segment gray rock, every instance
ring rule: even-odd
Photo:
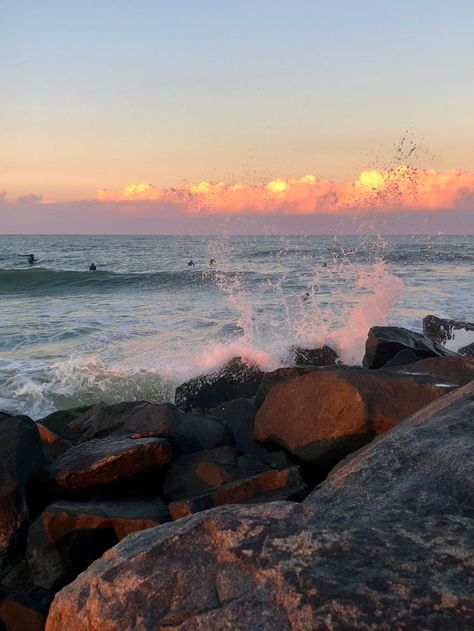
[[[445,344],[447,342],[456,338],[459,331],[470,331],[474,332],[474,323],[441,318],[433,315],[428,315],[423,320],[423,334],[439,344]]]
[[[57,595],[48,616],[46,631],[143,630],[178,628],[182,630],[305,631],[309,629],[365,631],[471,629],[474,623],[474,540],[473,517],[474,477],[474,383],[441,398],[368,445],[343,466],[339,467],[303,504],[277,502],[265,505],[223,507],[129,536]]]

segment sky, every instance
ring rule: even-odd
[[[215,231],[223,221],[232,230],[289,230],[322,231],[335,229],[335,216],[350,218],[353,213],[382,216],[385,229],[394,229],[474,232],[474,45],[474,4],[469,0],[405,0],[389,3],[372,0],[241,0],[227,3],[220,0],[83,0],[69,3],[62,0],[0,0],[0,232],[140,232]]]

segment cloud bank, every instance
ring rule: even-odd
[[[376,169],[364,171],[354,182],[339,182],[322,180],[311,174],[295,179],[276,179],[262,184],[206,182],[179,188],[164,188],[151,184],[133,184],[119,190],[101,189],[95,199],[57,203],[32,193],[11,201],[0,192],[0,233],[191,234],[288,234],[308,233],[319,234],[351,233],[364,231],[391,234],[437,233],[474,234],[474,173],[452,169],[444,172],[401,166],[394,169]]]

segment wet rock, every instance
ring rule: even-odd
[[[415,411],[445,393],[445,388],[429,383],[419,383],[413,376],[358,369],[339,369],[313,372],[279,383],[270,390],[256,416],[255,429],[256,440],[266,444],[280,446],[304,462],[326,469],[333,466],[348,454],[370,441],[376,435],[388,430]]]
[[[462,347],[458,349],[458,353],[463,356],[472,357],[474,357],[474,342],[466,346]]]
[[[384,364],[384,368],[387,368],[406,365],[420,361],[420,358],[412,350],[408,349],[403,349],[395,354],[389,361]]]
[[[397,369],[395,373],[401,375],[406,375],[412,378],[428,382],[428,380],[435,385],[448,388],[453,386],[453,388],[465,385],[474,379],[474,360],[468,357],[458,356],[452,357],[440,357],[424,359],[405,367]],[[385,367],[381,370],[381,374],[391,374],[391,371],[386,371]]]
[[[4,411],[0,411],[0,421],[4,420],[5,419],[10,418],[13,416],[9,413]]]
[[[125,499],[115,500],[62,500],[49,505],[31,526],[28,538],[28,562],[36,585],[48,590],[56,591],[71,581],[106,551],[129,534],[164,523],[170,519],[168,510],[165,504],[156,498],[148,500]]]
[[[248,399],[240,398],[223,403],[217,407],[210,410],[208,414],[226,423],[232,431],[235,441],[235,447],[244,452],[254,448],[255,444],[253,436],[255,419],[257,408],[252,399]]]
[[[206,449],[210,449],[222,445],[235,443],[232,432],[224,422],[208,416],[185,413],[174,405],[167,403],[157,405],[140,402],[133,404],[121,404],[110,406],[99,404],[71,423],[70,429],[76,436],[77,442],[84,442],[98,437],[109,436],[154,436],[168,439],[175,455]]]
[[[4,587],[0,586],[0,628],[3,631],[43,631],[46,619],[46,611],[32,599],[23,594],[5,589]]]
[[[363,359],[363,366],[367,368],[379,368],[388,362],[399,352],[403,350],[410,350],[421,359],[432,357],[456,355],[424,335],[400,327],[386,326],[383,327],[377,326],[370,329],[366,343],[365,355]]]
[[[91,406],[84,406],[63,410],[59,410],[52,413],[40,420],[39,424],[52,432],[56,435],[68,441],[74,442],[76,439],[76,435],[70,430],[69,425],[72,421],[80,416],[90,409]]]
[[[235,448],[226,446],[213,449],[180,456],[173,460],[167,470],[164,485],[164,495],[167,500],[176,500],[203,494],[215,487],[260,473],[270,468],[269,464],[263,462],[253,455],[245,456]]]
[[[473,332],[474,336],[474,323],[441,318],[433,315],[428,315],[423,320],[423,333],[435,342],[443,345],[458,338],[462,339],[467,332]]]
[[[219,370],[213,373],[199,376],[181,385],[176,389],[175,402],[177,406],[187,411],[194,409],[206,409],[213,408],[227,401],[240,398],[249,398],[254,396],[261,381],[263,373],[256,365],[249,363],[239,357],[235,357]]]
[[[270,502],[280,500],[288,500],[301,501],[306,495],[308,490],[301,476],[299,467],[292,467],[287,469],[268,471],[246,478],[222,485],[207,493],[197,496],[171,502],[169,508],[171,516],[175,520],[212,508],[228,504],[264,502]]]
[[[293,347],[290,350],[294,358],[295,365],[304,366],[310,365],[315,366],[324,366],[335,365],[338,358],[336,351],[326,345],[321,346],[323,347],[311,349],[300,347]]]
[[[27,530],[31,520],[40,512],[45,501],[43,485],[48,475],[48,463],[43,451],[38,430],[35,423],[27,416],[17,416],[0,420],[0,580],[23,558],[26,545]]]
[[[44,426],[39,423],[37,423],[38,430],[43,448],[46,454],[53,460],[67,451],[72,447],[73,443],[59,436]]]
[[[137,438],[107,437],[102,439],[95,439],[75,446],[57,459],[53,464],[52,473],[54,479],[59,486],[74,490],[108,484],[163,466],[171,460],[171,447],[166,439],[153,437],[149,438]]]
[[[251,506],[225,506],[130,536],[111,550],[56,596],[47,621],[46,631],[94,631],[171,629],[216,631],[226,629],[277,631],[399,629],[471,629],[474,612],[473,568],[474,420],[474,383],[440,399],[371,443],[354,458],[328,478],[303,504],[284,502]]]

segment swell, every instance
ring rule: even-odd
[[[89,272],[65,270],[55,270],[43,268],[34,268],[25,270],[11,269],[0,269],[0,293],[19,294],[25,293],[32,294],[42,294],[111,291],[132,288],[140,290],[152,290],[166,287],[181,288],[196,286],[205,287],[215,285],[217,280],[222,280],[223,272],[186,270],[176,271],[162,271],[139,273],[120,273],[108,271]],[[224,274],[230,281],[238,274],[232,272]]]

